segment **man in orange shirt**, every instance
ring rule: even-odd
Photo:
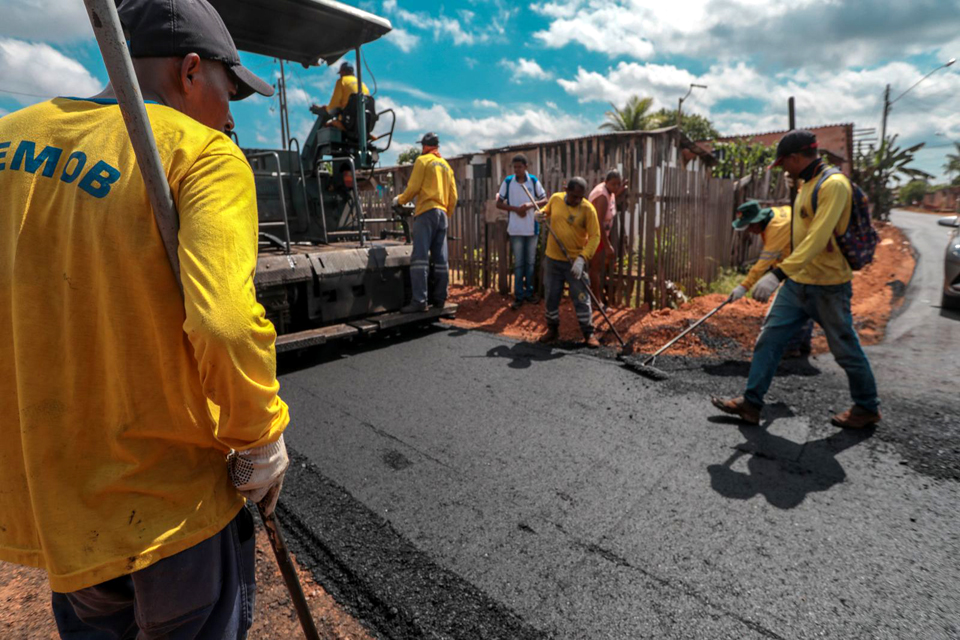
[[[601,240],[600,245],[590,262],[589,271],[591,286],[597,300],[603,302],[605,298],[604,293],[604,282],[605,272],[609,264],[616,260],[616,250],[612,242],[611,235],[616,214],[617,199],[626,189],[620,172],[615,169],[610,169],[607,173],[603,182],[595,186],[589,196],[589,200],[596,210],[601,232]]]
[[[0,404],[9,412],[0,424],[0,560],[46,569],[53,593],[53,613],[63,638],[244,639],[251,624],[255,586],[255,541],[244,497],[272,512],[288,461],[282,435],[290,418],[275,375],[275,332],[256,300],[253,282],[257,253],[257,211],[253,175],[242,153],[225,134],[234,127],[228,101],[273,90],[241,65],[234,43],[216,11],[204,0],[125,0],[119,8],[161,159],[180,218],[179,252],[183,298],[168,260],[111,86],[94,98],[57,98],[0,118]]]

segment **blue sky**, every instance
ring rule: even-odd
[[[762,0],[687,0],[671,3],[649,0],[562,0],[533,4],[480,1],[356,0],[349,3],[390,19],[395,31],[364,49],[378,84],[378,107],[393,106],[399,113],[396,151],[412,144],[423,130],[438,130],[448,155],[505,144],[582,135],[596,130],[610,101],[621,103],[634,94],[653,97],[657,106],[674,106],[691,82],[709,85],[691,96],[684,108],[708,116],[724,135],[786,128],[786,98],[795,95],[800,126],[853,121],[857,127],[879,127],[883,88],[890,82],[895,97],[929,71],[960,52],[960,1],[903,0],[797,0],[787,4]],[[0,0],[0,115],[51,95],[88,95],[98,90],[106,78],[80,0]],[[917,165],[939,177],[952,140],[960,140],[960,111],[953,106],[960,94],[960,64],[936,73],[894,105],[888,129],[907,143],[927,141]],[[292,129],[301,139],[310,126],[309,102],[327,102],[335,76],[331,69],[288,66]],[[234,108],[242,145],[273,146],[280,142],[275,99],[254,98]],[[265,77],[273,78],[279,66],[271,59],[244,54],[246,64]]]

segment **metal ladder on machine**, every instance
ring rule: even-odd
[[[291,236],[287,200],[284,187],[286,178],[291,178],[295,176],[299,179],[304,203],[308,202],[305,174],[301,163],[297,161],[298,172],[283,171],[283,167],[278,151],[262,151],[247,155],[248,161],[258,166],[253,169],[254,178],[275,178],[281,207],[281,221],[261,221],[258,227],[283,227],[283,240],[273,235],[260,230],[260,235],[289,255],[291,251]],[[287,145],[293,153],[293,144],[297,145],[295,158],[299,159],[300,151],[299,141],[295,138],[290,138]],[[266,164],[258,160],[272,158],[276,166],[276,171],[259,167]]]

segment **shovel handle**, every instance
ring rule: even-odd
[[[621,349],[626,349],[627,345],[603,308],[602,304],[596,296],[583,274],[580,279],[584,285],[596,309],[602,316],[614,334],[621,346]],[[562,252],[568,262],[572,262],[568,253],[565,247],[548,222],[544,221],[544,225]],[[523,183],[518,182],[539,213],[540,209],[531,193]]]
[[[644,366],[648,365],[657,357],[673,345],[682,338],[695,329],[719,311],[731,301],[728,299],[715,308],[667,343],[646,359],[642,364]]]

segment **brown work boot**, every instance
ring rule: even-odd
[[[761,413],[761,409],[751,404],[742,397],[739,397],[727,400],[719,397],[712,397],[711,400],[713,405],[725,413],[737,416],[746,423],[753,425],[759,425]]]
[[[860,429],[875,425],[881,421],[882,417],[879,411],[875,412],[868,411],[855,404],[849,409],[832,417],[831,421],[833,425],[844,428],[853,429]]]
[[[559,333],[558,326],[552,325],[548,325],[547,331],[538,339],[538,342],[542,344],[549,344],[555,342],[559,337]]]
[[[589,335],[584,337],[583,345],[591,349],[596,349],[601,346],[600,342],[594,334]]]

